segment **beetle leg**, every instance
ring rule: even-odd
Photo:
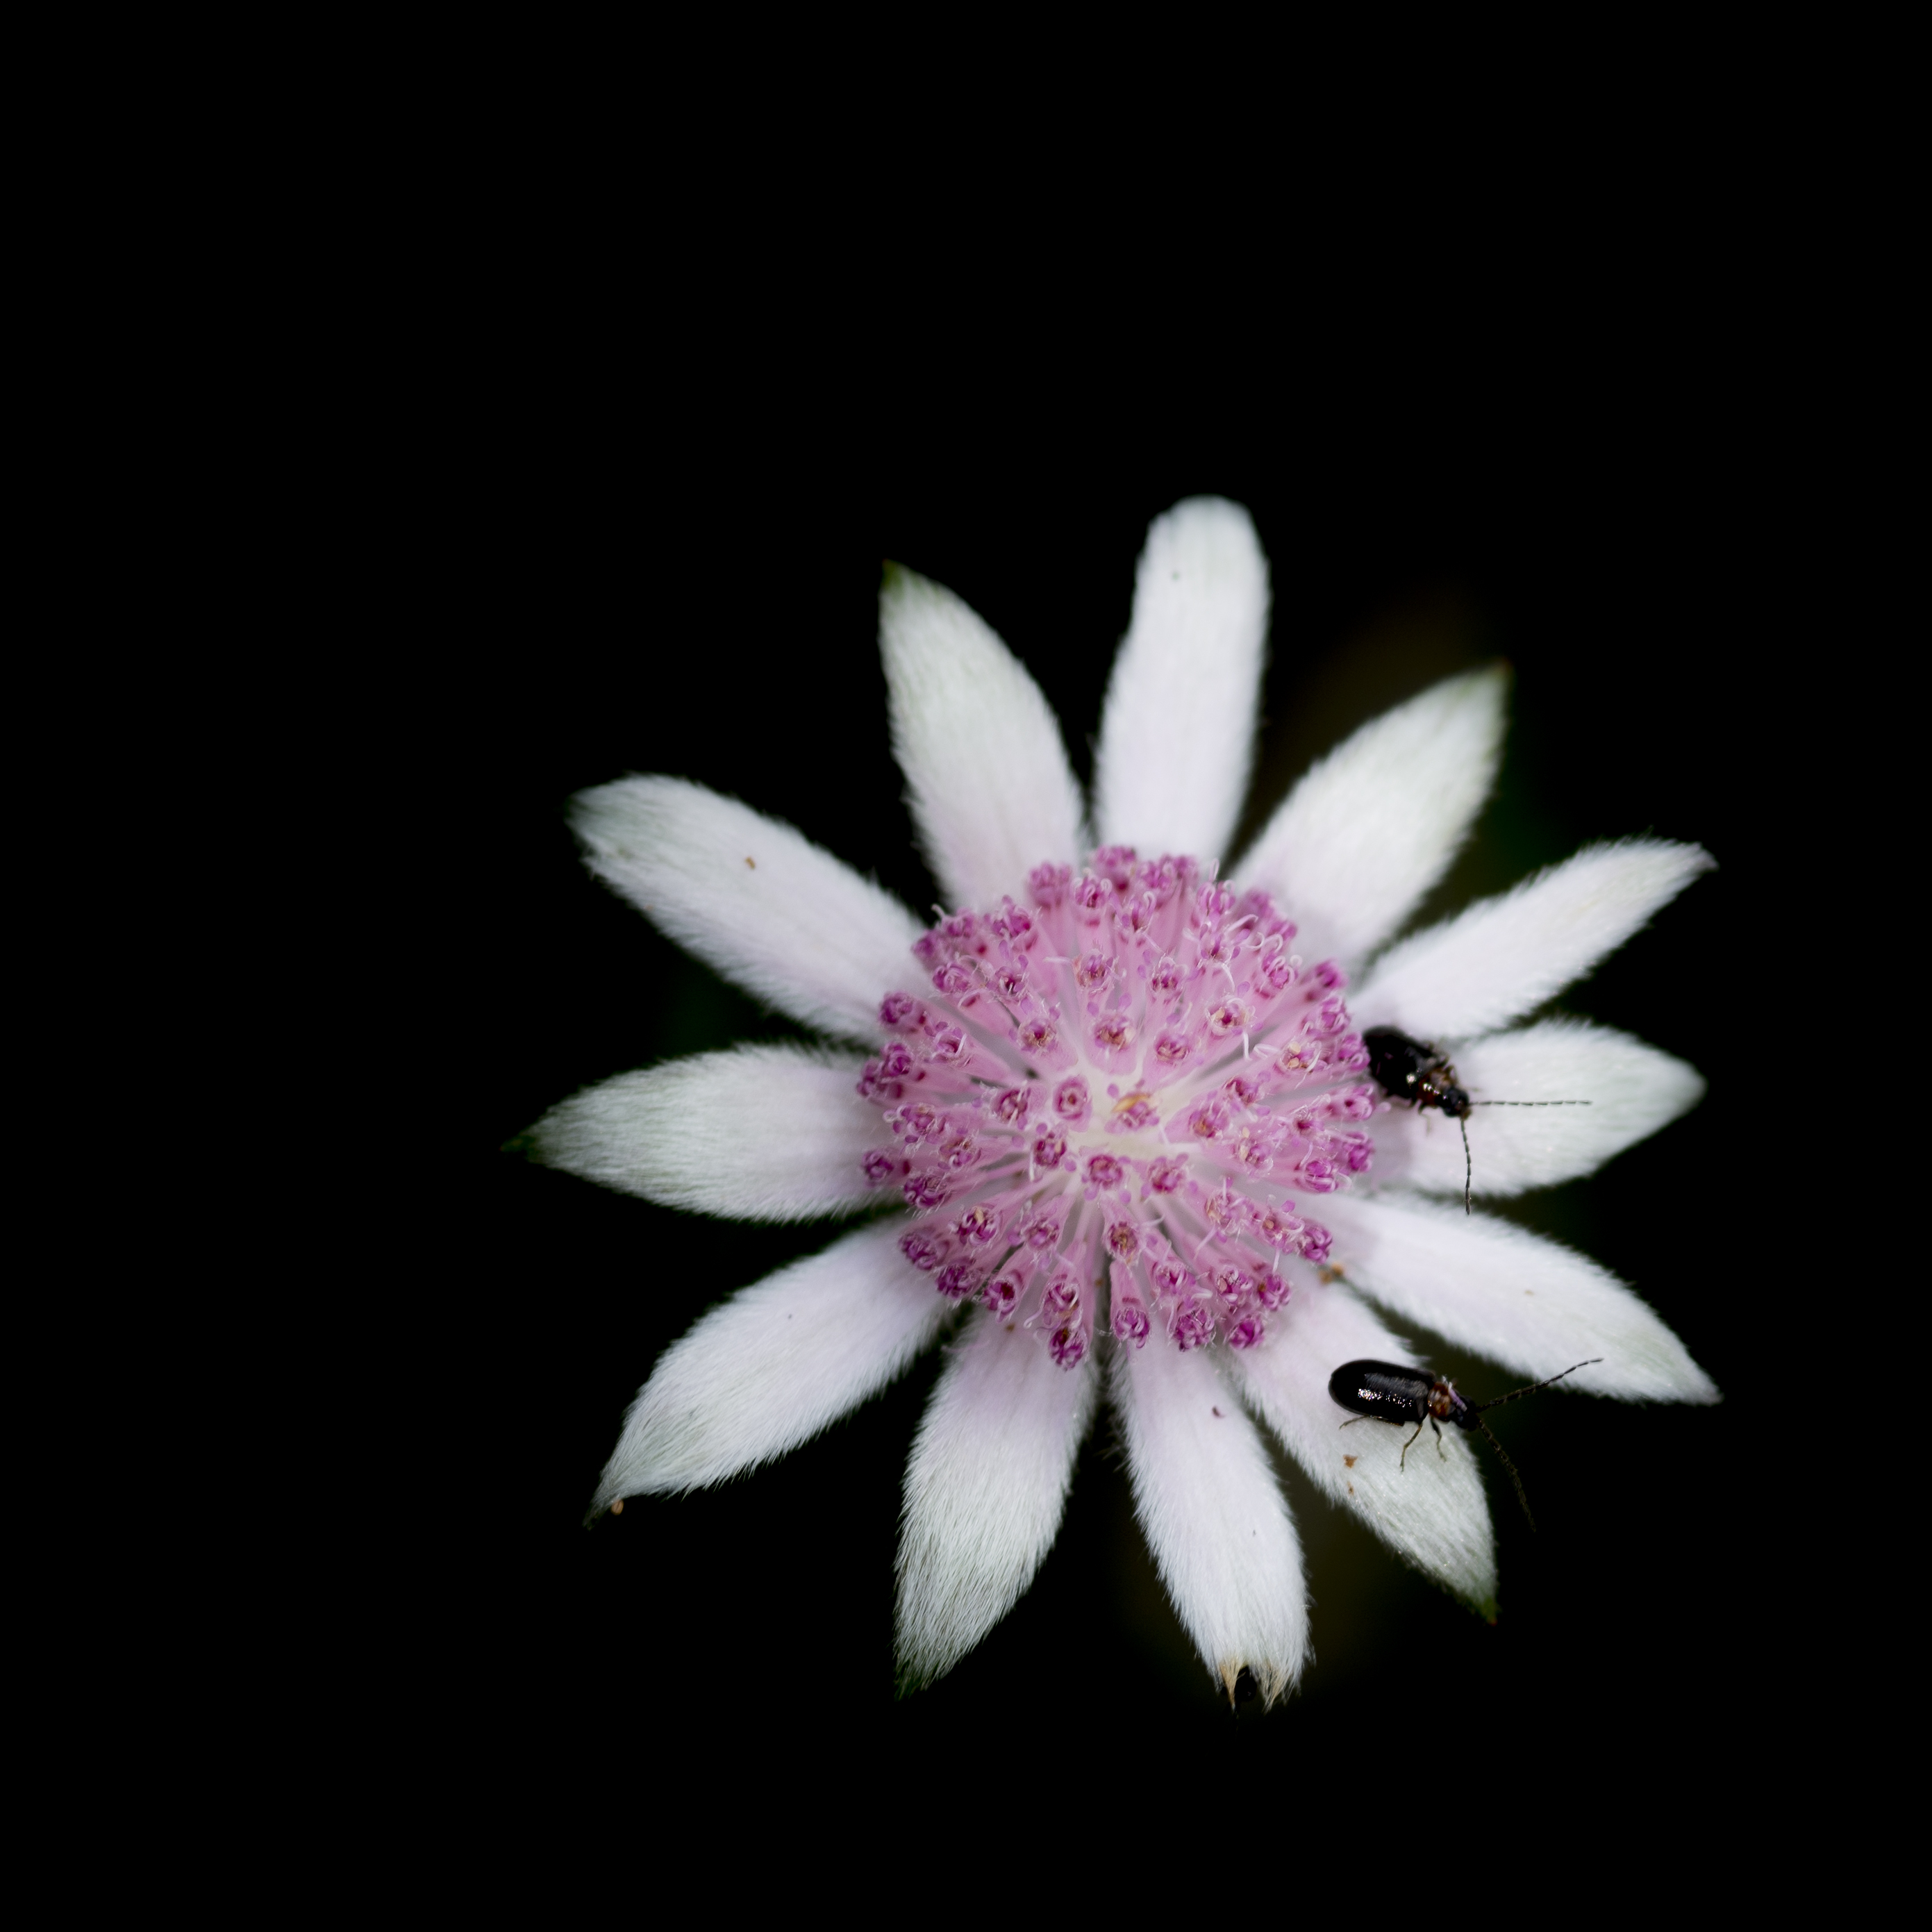
[[[1442,1445],[1442,1432],[1432,1415],[1430,1418],[1430,1425],[1438,1439],[1438,1455],[1446,1462],[1446,1452]]]
[[[1423,1425],[1422,1420],[1418,1420],[1414,1432],[1403,1444],[1401,1456],[1399,1459],[1399,1468],[1406,1472],[1406,1450],[1420,1436]]]
[[[1339,1426],[1344,1429],[1364,1420],[1375,1419],[1371,1417],[1365,1415],[1359,1415],[1353,1418],[1348,1421]]]

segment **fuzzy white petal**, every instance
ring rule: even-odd
[[[1306,774],[1234,869],[1240,884],[1266,889],[1298,923],[1298,950],[1306,958],[1361,961],[1390,938],[1449,866],[1488,795],[1497,768],[1504,728],[1507,674],[1498,668],[1448,679],[1364,726]]]
[[[904,1223],[898,1216],[845,1236],[821,1253],[795,1263],[745,1289],[706,1316],[663,1355],[630,1409],[592,1504],[593,1514],[620,1496],[700,1488],[788,1453],[887,1384],[936,1336],[952,1306],[907,1264],[896,1244]]]
[[[1592,1356],[1604,1360],[1567,1378],[1558,1388],[1633,1399],[1708,1402],[1719,1399],[1714,1385],[1653,1312],[1604,1268],[1554,1242],[1486,1215],[1466,1216],[1461,1208],[1393,1192],[1372,1199],[1335,1195],[1324,1199],[1321,1213],[1335,1234],[1334,1259],[1345,1267],[1348,1280],[1388,1308],[1529,1379],[1549,1378]]]
[[[1223,500],[1202,498],[1183,502],[1152,524],[1138,567],[1132,618],[1112,670],[1095,758],[1095,818],[1101,840],[1134,845],[1146,854],[1189,853],[1204,860],[1223,856],[1246,791],[1269,610],[1268,568],[1247,512]]]
[[[726,977],[791,1016],[836,1034],[872,1042],[878,1037],[877,1006],[885,991],[914,983],[917,969],[908,950],[922,927],[897,901],[788,826],[687,781],[640,776],[583,792],[574,802],[573,820],[592,870],[670,936]]]
[[[1394,1024],[1424,1040],[1473,1035],[1502,1026],[1552,997],[1621,944],[1712,861],[1700,848],[1637,838],[1587,848],[1500,896],[1479,902],[1454,918],[1408,938],[1390,950],[1348,1002],[1352,1015],[1360,1025]]]
[[[908,571],[892,568],[880,593],[880,626],[894,751],[909,783],[909,800],[922,849],[950,905],[984,908],[996,906],[1003,894],[1021,895],[1029,871],[1046,859],[1066,863],[1083,850],[1082,800],[1052,713],[1033,678],[982,619],[953,593]]]
[[[1259,1436],[1204,1348],[1184,1353],[1157,1335],[1142,1348],[1118,1350],[1110,1385],[1121,1423],[1138,1520],[1180,1621],[1232,1700],[1240,1670],[1246,1666],[1268,1702],[1274,1702],[1300,1674],[1306,1646],[1307,1604],[1299,1542]]]
[[[1260,1347],[1228,1354],[1230,1376],[1314,1483],[1332,1499],[1361,1517],[1377,1534],[1421,1571],[1486,1612],[1493,1613],[1496,1584],[1494,1538],[1476,1456],[1460,1430],[1445,1430],[1440,1441],[1428,1432],[1402,1456],[1406,1432],[1373,1418],[1353,1424],[1328,1394],[1328,1377],[1338,1365],[1361,1358],[1413,1364],[1416,1358],[1346,1287],[1331,1284],[1297,1294],[1285,1315],[1274,1318]]]
[[[898,1564],[897,1646],[902,1678],[922,1684],[944,1674],[979,1642],[1028,1586],[1058,1531],[1077,1454],[1093,1415],[1102,1371],[1090,1361],[1069,1372],[1058,1366],[1037,1337],[980,1310],[948,1362],[926,1409],[906,1472],[904,1528]]]
[[[1518,1104],[1480,1106],[1468,1118],[1468,1161],[1456,1124],[1437,1113],[1394,1107],[1377,1118],[1374,1129],[1376,1180],[1461,1196],[1468,1172],[1477,1195],[1506,1196],[1583,1175],[1687,1111],[1702,1095],[1705,1082],[1689,1065],[1626,1035],[1574,1020],[1558,1019],[1454,1048],[1458,1080],[1477,1101],[1506,1100]],[[1582,1105],[1520,1104],[1539,1102],[1586,1102]]]
[[[886,1137],[878,1111],[856,1093],[859,1064],[788,1044],[748,1045],[623,1075],[582,1091],[549,1112],[532,1132],[538,1154],[546,1162],[597,1182],[666,1205],[739,1219],[782,1221],[810,1219],[851,1210],[877,1197],[860,1170],[863,1154]]]

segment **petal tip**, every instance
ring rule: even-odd
[[[895,613],[920,596],[936,592],[938,588],[931,580],[893,560],[886,559],[881,562],[880,592],[880,616],[883,623],[890,612]]]
[[[1721,1403],[1724,1399],[1722,1392],[1710,1376],[1693,1361],[1688,1364],[1695,1380],[1689,1382],[1685,1392],[1674,1399],[1690,1406],[1714,1406]]]
[[[1673,890],[1706,872],[1716,868],[1717,860],[1706,848],[1695,843],[1646,835],[1607,841],[1583,848],[1576,856],[1580,859],[1588,854],[1629,861],[1655,862],[1666,877],[1674,877],[1681,882]]]
[[[1259,551],[1258,538],[1251,514],[1244,506],[1223,496],[1205,495],[1181,499],[1155,521],[1149,536],[1158,532],[1169,537],[1198,538],[1210,536],[1236,541]]]
[[[1224,1658],[1216,1667],[1216,1673],[1226,1696],[1231,1711],[1238,1712],[1241,1706],[1259,1700],[1264,1710],[1274,1708],[1294,1686],[1296,1672],[1272,1660],[1252,1664],[1238,1658]]]
[[[924,1664],[911,1660],[902,1651],[896,1659],[894,1694],[896,1700],[903,1701],[927,1689],[944,1673],[944,1670],[928,1668]]]

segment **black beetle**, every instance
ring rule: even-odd
[[[1369,1052],[1370,1075],[1391,1097],[1410,1100],[1418,1108],[1435,1108],[1453,1119],[1463,1118],[1472,1103],[1467,1093],[1457,1084],[1454,1069],[1434,1046],[1420,1042],[1394,1027],[1380,1026],[1366,1029],[1361,1038]]]
[[[1590,1358],[1546,1380],[1479,1405],[1466,1402],[1449,1381],[1423,1370],[1372,1360],[1353,1360],[1336,1369],[1329,1379],[1330,1399],[1354,1414],[1352,1421],[1375,1418],[1397,1424],[1414,1421],[1415,1432],[1404,1442],[1399,1466],[1406,1471],[1406,1455],[1426,1423],[1436,1432],[1441,1454],[1441,1420],[1447,1420],[1467,1430],[1477,1430],[1491,1443],[1510,1473],[1526,1518],[1534,1526],[1519,1473],[1483,1419],[1483,1412],[1552,1384],[1580,1367],[1598,1363],[1604,1358]]]
[[[1467,1137],[1466,1115],[1474,1106],[1537,1106],[1588,1105],[1588,1101],[1474,1101],[1457,1082],[1454,1069],[1433,1046],[1420,1042],[1395,1028],[1383,1026],[1367,1028],[1361,1036],[1370,1055],[1370,1075],[1392,1100],[1407,1100],[1417,1110],[1434,1109],[1459,1122],[1466,1155],[1466,1213],[1472,1213],[1472,1170]]]

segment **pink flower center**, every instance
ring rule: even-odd
[[[1260,892],[1237,892],[1185,856],[1139,862],[1130,848],[1103,848],[1077,881],[1068,866],[1042,864],[1030,877],[1031,904],[947,916],[913,946],[932,991],[886,994],[879,1012],[886,1043],[861,1077],[860,1091],[881,1108],[890,1142],[864,1156],[873,1186],[897,1185],[914,1219],[901,1249],[945,1296],[979,1298],[1001,1319],[1025,1322],[1070,1369],[1090,1354],[1096,1320],[1139,1347],[1156,1326],[1183,1350],[1221,1336],[1233,1348],[1253,1346],[1290,1296],[1294,1276],[1326,1262],[1330,1234],[1297,1209],[1295,1196],[1330,1193],[1369,1167],[1373,1145],[1361,1128],[1378,1098],[1340,994],[1346,980],[1332,962],[1307,966],[1291,950],[1295,929]]]

